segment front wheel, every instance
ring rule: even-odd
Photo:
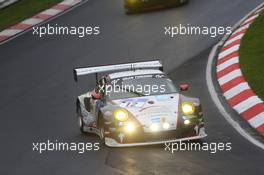
[[[99,114],[99,119],[98,123],[100,135],[100,138],[103,143],[105,142],[105,131],[104,120],[102,116],[100,115]]]
[[[79,128],[82,133],[85,133],[84,129],[84,125],[81,117],[78,117],[78,122]]]
[[[180,0],[180,4],[187,4],[189,0]]]
[[[125,9],[125,13],[128,15],[133,13],[133,10],[126,8]]]

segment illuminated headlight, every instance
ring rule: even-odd
[[[118,109],[114,111],[114,116],[117,121],[122,122],[126,121],[128,118],[128,114],[126,110],[122,109]]]
[[[137,2],[137,0],[128,0],[129,3],[133,4]]]
[[[188,119],[184,121],[185,126],[186,125],[188,125],[192,122]]]
[[[135,127],[136,128],[134,123],[130,122],[131,123],[127,123],[125,127],[125,131],[129,133],[133,133],[135,131]]]
[[[182,110],[185,115],[190,115],[194,114],[195,110],[194,104],[190,102],[183,102],[182,105]]]
[[[154,132],[157,132],[159,129],[159,124],[155,123],[154,123],[150,126],[150,130]]]
[[[163,123],[162,127],[164,128],[162,129],[169,129],[170,128],[170,124],[168,123]]]

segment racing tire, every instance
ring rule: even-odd
[[[195,139],[197,140],[192,140],[193,143],[198,143],[202,146],[205,141],[204,139]]]
[[[133,14],[133,10],[129,9],[125,9],[126,16],[127,15]]]
[[[188,4],[189,2],[189,0],[185,0],[184,2],[181,2],[181,5]]]
[[[99,119],[98,123],[100,134],[100,139],[104,144],[105,142],[105,131],[104,120],[102,116],[103,115],[99,115]]]
[[[80,107],[78,107],[77,112],[77,117],[79,129],[80,129],[81,133],[85,133],[84,129],[84,125],[81,114]]]

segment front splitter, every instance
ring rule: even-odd
[[[105,142],[106,146],[113,147],[129,147],[142,146],[153,145],[157,145],[167,143],[178,142],[183,141],[196,140],[201,139],[207,137],[207,134],[205,133],[201,133],[197,136],[189,137],[177,139],[165,140],[160,141],[146,142],[130,143],[123,143],[125,144],[121,143],[121,144],[117,142],[114,139],[106,137],[105,140]]]

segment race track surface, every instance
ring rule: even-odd
[[[128,16],[124,14],[122,0],[89,0],[87,3],[49,22],[50,25],[85,26],[96,25],[101,27],[101,34],[97,36],[82,38],[71,36],[51,36],[40,38],[33,36],[31,31],[0,46],[0,90],[1,94],[0,107],[1,120],[0,125],[1,146],[0,153],[0,174],[10,175],[21,174],[34,175],[50,174],[54,175],[77,174],[166,174],[193,175],[230,174],[234,175],[263,174],[264,151],[259,149],[239,135],[224,119],[212,102],[207,89],[205,79],[205,72],[207,60],[210,49],[221,37],[212,38],[208,36],[183,36],[171,38],[164,35],[164,26],[169,25],[187,24],[205,26],[221,26],[226,27],[234,24],[252,9],[262,2],[261,0],[190,0],[189,4],[181,7],[161,10],[153,12],[136,14]],[[99,65],[157,59],[163,60],[165,70],[176,83],[186,82],[190,84],[190,94],[201,98],[204,110],[208,137],[205,142],[232,142],[232,152],[220,152],[214,155],[207,152],[196,152],[188,151],[171,154],[164,151],[164,146],[154,146],[130,148],[118,148],[112,149],[101,145],[100,151],[88,152],[81,154],[74,152],[48,152],[41,154],[32,151],[32,142],[51,140],[58,140],[64,142],[99,142],[98,136],[80,134],[77,125],[75,110],[75,99],[77,95],[93,87],[94,77],[81,78],[81,83],[75,84],[73,80],[72,71],[73,67]]]

